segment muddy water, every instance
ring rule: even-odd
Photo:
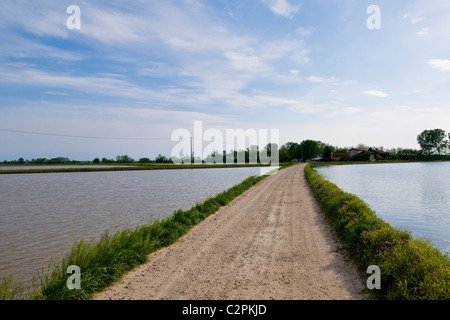
[[[97,237],[107,230],[111,232],[148,223],[157,218],[162,218],[172,215],[175,210],[186,209],[239,183],[249,176],[259,175],[260,168],[225,168],[221,169],[192,169],[141,171],[121,171],[99,172],[0,175],[0,278],[12,275],[16,280],[27,282],[37,275],[37,271],[47,267],[52,259],[57,259],[69,250],[74,242],[83,238],[92,239]]]

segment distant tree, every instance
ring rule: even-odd
[[[289,160],[287,161],[290,161],[294,159],[298,159],[302,158],[301,151],[301,147],[299,143],[292,142],[288,142],[282,147],[287,153]]]
[[[150,159],[145,157],[146,158],[140,158],[138,162],[141,163],[149,163],[152,161]]]
[[[362,143],[359,143],[356,148],[361,149],[368,150],[372,147],[369,147],[369,146]]]
[[[351,161],[366,161],[370,160],[371,153],[365,151],[360,153],[359,153],[351,157],[350,158]]]
[[[70,159],[66,157],[55,157],[57,158],[53,158],[49,160],[48,159],[48,163],[58,164],[65,163],[69,163],[70,161]]]
[[[18,161],[19,164],[23,164],[24,163],[24,159],[23,158],[19,158]]]
[[[437,152],[439,155],[448,148],[448,141],[446,141],[446,134],[444,130],[440,129],[435,129],[433,130],[425,130],[417,136],[417,141],[421,148],[423,152],[429,155]]]
[[[331,146],[328,145],[326,146],[325,147],[322,155],[323,159],[331,159],[331,157],[333,150]]]
[[[130,163],[134,162],[134,159],[133,159],[127,155],[120,155],[116,157],[116,162],[121,163]]]
[[[313,140],[305,140],[300,144],[301,148],[301,152],[303,156],[303,159],[311,159],[315,158],[320,155],[321,150],[320,149],[318,142]]]
[[[167,163],[171,162],[171,160],[160,154],[157,154],[159,155],[155,158],[155,162],[158,163]]]
[[[286,145],[283,145],[279,150],[279,160],[281,163],[286,162],[292,161],[291,160],[289,156],[288,149],[287,150]]]
[[[98,158],[94,158],[92,162],[98,164],[96,163],[100,163],[100,159]]]

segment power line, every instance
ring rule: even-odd
[[[0,131],[19,133],[27,134],[40,135],[50,136],[65,137],[75,138],[92,139],[114,140],[172,140],[169,138],[136,138],[114,137],[108,137],[92,136],[72,135],[64,134],[48,133],[40,132],[28,131],[18,130],[4,129],[0,128]]]

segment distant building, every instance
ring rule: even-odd
[[[331,154],[331,159],[339,160],[340,159],[345,158],[343,159],[348,159],[349,157],[349,152],[335,152]]]
[[[338,160],[343,158],[345,159],[349,159],[354,156],[362,153],[366,152],[370,154],[370,161],[375,161],[377,160],[377,156],[382,158],[383,159],[389,159],[390,153],[379,150],[374,150],[370,147],[368,150],[360,148],[352,148],[347,152],[338,152],[332,153],[331,158],[334,160]]]
[[[386,152],[379,150],[374,150],[371,148],[370,148],[367,150],[359,148],[352,148],[349,150],[348,157],[350,158],[356,155],[364,152],[368,152],[370,155],[370,161],[375,161],[377,160],[377,156],[387,160],[388,159],[390,154],[387,152]]]

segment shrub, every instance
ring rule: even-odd
[[[365,151],[360,153],[359,153],[351,157],[350,158],[351,161],[366,161],[370,160],[371,153]]]

